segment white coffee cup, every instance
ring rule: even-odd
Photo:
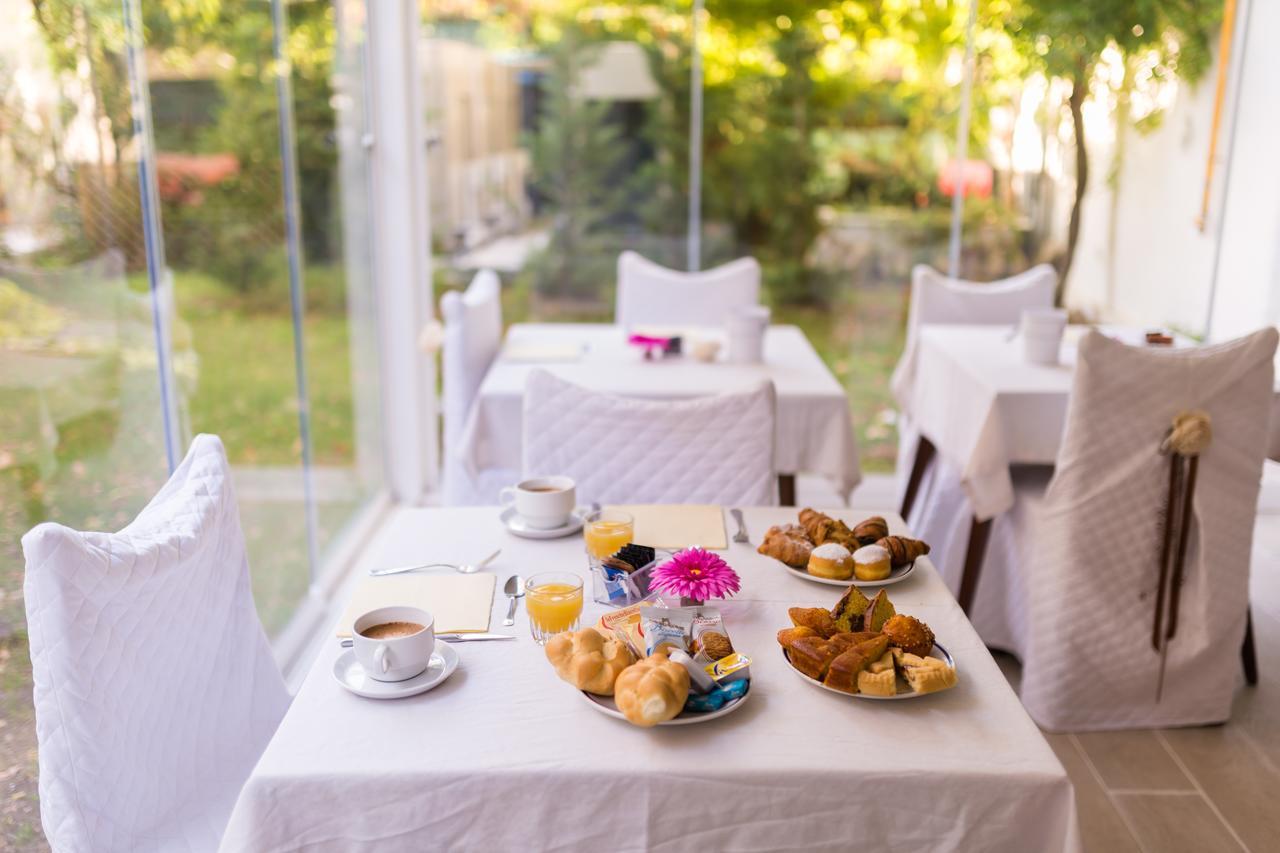
[[[392,606],[374,609],[363,614],[354,620],[352,635],[354,655],[367,675],[375,680],[386,682],[402,681],[415,677],[428,668],[434,649],[435,640],[433,615],[423,609],[407,606]],[[364,632],[376,633],[375,627],[392,623],[415,623],[423,627],[415,633],[392,636],[367,636]]]
[[[1047,308],[1024,309],[1021,316],[1021,330],[1024,348],[1024,359],[1030,363],[1045,365],[1054,365],[1058,363],[1060,350],[1068,318],[1067,312],[1063,309]]]
[[[758,364],[764,362],[764,338],[770,321],[771,313],[767,306],[752,305],[739,307],[730,312],[727,322],[727,361],[731,363],[744,364]]]
[[[516,512],[528,527],[538,529],[555,529],[567,524],[576,505],[575,483],[571,478],[563,476],[549,476],[529,479],[501,490],[499,500],[503,507],[514,507]]]

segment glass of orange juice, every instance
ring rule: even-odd
[[[583,582],[581,577],[573,573],[551,572],[534,575],[527,582],[525,588],[525,605],[534,641],[541,646],[553,635],[566,631],[578,630],[583,604]]]
[[[598,569],[603,559],[616,553],[629,543],[634,542],[634,519],[629,513],[613,509],[603,509],[587,515],[584,522],[584,538],[592,569]]]

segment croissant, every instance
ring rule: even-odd
[[[887,522],[883,517],[873,516],[859,523],[853,528],[852,533],[861,545],[872,544],[889,535]]]
[[[810,539],[817,545],[833,541],[852,549],[857,547],[857,540],[844,522],[832,518],[811,508],[805,508],[799,514],[799,519]]]
[[[874,543],[883,547],[889,552],[891,565],[896,568],[910,564],[920,556],[927,555],[930,551],[929,545],[923,541],[899,536],[885,536]]]
[[[806,568],[813,546],[803,528],[791,524],[786,525],[770,527],[758,549],[758,553],[775,558],[787,565],[797,568]]]
[[[795,626],[812,629],[816,634],[824,639],[831,637],[836,631],[835,621],[828,610],[821,608],[812,608],[792,607],[787,611]]]

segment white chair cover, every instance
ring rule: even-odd
[[[971,617],[985,642],[1013,650],[1023,661],[1022,700],[1040,726],[1057,731],[1210,724],[1228,720],[1240,666],[1254,519],[1268,437],[1277,331],[1268,329],[1235,341],[1199,349],[1159,351],[1130,347],[1094,332],[1082,341],[1064,439],[1052,480],[1028,470],[1015,476],[1016,508],[995,522]],[[1196,408],[1210,413],[1213,440],[1200,459],[1177,634],[1169,644],[1162,699],[1155,702],[1159,657],[1151,645],[1161,534],[1170,460],[1156,451],[1175,414]]]
[[[443,433],[442,500],[447,505],[496,504],[498,489],[516,480],[517,472],[486,470],[472,476],[464,461],[457,456],[457,449],[483,379],[500,350],[503,330],[500,279],[492,270],[480,270],[464,292],[450,291],[441,298],[441,314],[445,323],[442,349]]]
[[[1016,325],[1025,309],[1051,307],[1058,278],[1052,265],[1041,264],[1015,276],[986,283],[950,278],[928,265],[920,264],[913,267],[906,342],[903,353],[892,375],[890,386],[900,411],[904,411],[911,397],[915,380],[919,329],[922,324],[952,325]],[[913,463],[919,435],[905,414],[898,423],[899,441],[897,465],[899,499],[902,495]]]
[[[675,503],[776,505],[777,499],[774,464],[775,388],[767,381],[754,391],[682,400],[664,401],[627,398],[591,391],[561,379],[543,370],[534,370],[528,377],[524,399],[523,426],[524,475],[528,477],[558,474],[574,478],[580,503]]]
[[[39,787],[42,824],[49,843],[58,851],[215,850],[240,790],[290,702],[253,604],[247,558],[228,466],[220,439],[201,434],[168,482],[133,522],[118,533],[79,532],[51,522],[37,526],[22,539],[27,564],[24,589],[32,660],[40,772]]]
[[[642,325],[723,326],[733,308],[758,304],[761,276],[760,264],[752,257],[744,257],[706,271],[683,272],[663,267],[630,250],[620,253],[617,271],[618,276],[615,323],[627,329]]]

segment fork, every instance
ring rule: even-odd
[[[749,538],[746,529],[741,509],[733,508],[730,513],[736,521],[738,525],[738,530],[733,536],[733,542],[741,544],[749,544]]]

